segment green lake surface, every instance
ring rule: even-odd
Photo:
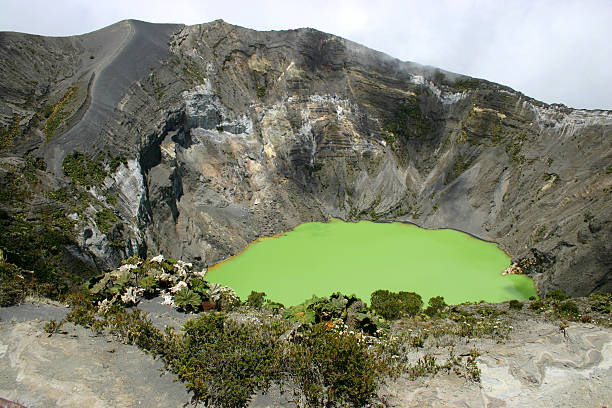
[[[337,291],[347,294],[354,294],[369,303],[371,293],[378,289],[415,292],[421,295],[425,303],[432,296],[443,296],[448,304],[455,304],[470,301],[500,302],[513,299],[525,300],[536,293],[533,282],[529,277],[517,275],[500,275],[510,264],[510,258],[494,244],[455,230],[429,230],[402,223],[376,223],[365,221],[353,223],[333,220],[327,223],[314,222],[302,224],[281,236],[261,239],[250,245],[241,253],[210,268],[206,280],[232,287],[241,299],[245,301],[252,290],[266,293],[268,298],[289,306],[301,303],[313,295],[327,296]]]

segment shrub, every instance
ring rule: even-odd
[[[314,311],[307,307],[310,305],[307,301],[299,305],[293,306],[287,309],[283,313],[283,318],[287,319],[294,322],[298,322],[301,324],[307,324],[314,323],[316,316]]]
[[[610,314],[611,312],[612,298],[612,294],[591,294],[588,299],[591,306],[592,311],[601,313],[606,314]]]
[[[547,308],[547,304],[542,301],[535,301],[531,303],[529,307],[530,309],[535,311],[540,312]]]
[[[443,297],[439,296],[430,298],[428,302],[429,306],[425,309],[424,313],[431,317],[439,316],[444,309],[447,305]]]
[[[118,220],[116,216],[113,211],[107,208],[105,208],[96,214],[96,223],[101,233],[107,234],[111,231],[112,227],[116,224]]]
[[[367,305],[354,295],[345,295],[337,291],[328,297],[319,297],[315,295],[310,299],[299,305],[293,306],[285,310],[283,313],[284,318],[304,324],[327,322],[333,322],[332,326],[338,323],[346,324],[350,330],[359,330],[365,333],[374,334],[377,330],[379,319],[368,310]],[[267,307],[271,308],[272,304],[270,301]],[[278,307],[283,306],[278,303]]]
[[[247,299],[246,303],[247,305],[256,309],[261,309],[264,303],[266,293],[262,292],[251,291],[251,292]]]
[[[316,322],[328,321],[332,319],[342,317],[349,303],[349,297],[338,292],[333,294],[329,297],[316,298],[309,307],[315,314],[315,318]],[[359,300],[356,297],[355,300]]]
[[[371,308],[378,314],[386,319],[391,320],[399,318],[402,313],[406,313],[410,315],[416,315],[421,309],[423,303],[420,295],[413,292],[402,292],[396,293],[385,290],[377,290],[371,294]]]
[[[72,221],[65,217],[62,211],[50,211],[45,207],[40,208],[41,221],[27,221],[16,216],[14,217],[0,209],[0,247],[3,251],[7,262],[15,265],[23,271],[33,271],[33,273],[27,273],[32,279],[28,278],[27,282],[29,289],[41,296],[56,298],[62,293],[67,291],[69,286],[77,286],[80,282],[81,276],[91,275],[94,271],[84,264],[78,275],[65,263],[65,247],[74,243]],[[0,288],[0,293],[4,292]]]
[[[554,290],[552,291],[551,291],[546,294],[546,298],[552,299],[558,301],[562,301],[566,299],[567,299],[567,297],[562,290]]]
[[[124,155],[120,155],[118,156],[110,156],[109,166],[110,170],[111,173],[115,173],[118,168],[122,163],[127,167],[127,160]]]
[[[73,182],[86,186],[101,185],[107,175],[103,162],[104,155],[99,155],[95,157],[89,156],[75,150],[73,153],[66,155],[63,160],[62,167],[63,172],[66,176],[70,177]]]
[[[418,314],[423,306],[423,302],[421,296],[416,293],[412,292],[405,292],[401,291],[397,294],[402,304],[402,310],[408,314],[414,316]]]
[[[256,389],[267,389],[271,381],[280,377],[280,363],[282,355],[277,338],[278,332],[271,326],[249,326],[227,319],[225,315],[221,314],[205,314],[186,323],[184,327],[185,336],[182,340],[175,335],[169,343],[171,348],[166,359],[172,369],[193,393],[194,397],[205,402],[207,406],[218,407],[239,407],[246,406]]]
[[[156,355],[164,354],[167,346],[165,338],[161,331],[154,326],[151,320],[144,316],[142,311],[136,308],[129,312],[124,308],[120,306],[114,308],[112,313],[107,314],[106,319],[101,324],[108,329],[111,334],[115,334],[119,339],[128,344],[133,344],[144,350]]]
[[[85,294],[77,294],[68,300],[74,310],[61,322],[50,321],[44,328],[50,335],[58,331],[65,320],[88,327],[97,332],[106,331],[125,343],[136,345],[142,349],[162,358],[169,370],[177,374],[179,378],[194,395],[194,399],[212,407],[245,407],[256,390],[266,391],[272,382],[281,383],[288,378],[298,387],[308,407],[361,406],[370,403],[377,386],[377,379],[389,371],[387,363],[373,354],[366,342],[351,332],[341,332],[329,322],[305,326],[289,340],[280,340],[290,327],[283,319],[273,319],[270,323],[240,322],[229,318],[223,313],[203,314],[185,324],[180,334],[168,329],[162,334],[138,308],[128,312],[122,304],[104,301],[105,307],[96,307],[93,301],[101,296]],[[312,298],[305,308],[316,304],[343,314],[358,310],[365,305],[356,298],[334,293],[330,298]],[[174,296],[189,298],[200,295],[185,287]],[[341,313],[335,307],[341,304],[350,304],[348,311],[345,307]],[[261,300],[262,296],[256,293],[252,298]],[[139,267],[145,270],[146,262]]]
[[[580,311],[577,305],[572,301],[570,299],[559,304],[556,309],[559,314],[568,315],[576,315],[580,314]]]
[[[368,352],[365,344],[359,342],[354,334],[342,334],[328,330],[325,324],[318,324],[311,327],[305,334],[301,342],[292,345],[288,362],[291,377],[300,390],[308,406],[317,407],[346,406],[364,406],[370,402],[377,385],[376,381],[383,371],[384,367]]]
[[[13,264],[5,262],[2,257],[2,253],[0,249],[0,307],[8,307],[20,303],[25,298],[26,292],[26,283],[22,273],[22,269]]]
[[[56,320],[52,319],[51,318],[43,327],[45,332],[50,336],[55,333],[61,328],[62,322],[63,321],[57,322]]]
[[[512,309],[516,310],[520,310],[523,308],[523,304],[519,301],[514,299],[509,302],[509,308]]]
[[[177,306],[182,309],[187,311],[190,310],[197,311],[201,305],[202,301],[201,297],[196,293],[188,288],[184,288],[178,292],[174,296],[174,301]]]
[[[138,280],[138,285],[142,288],[148,293],[153,292],[157,285],[157,283],[155,277],[151,276],[147,276]]]
[[[256,89],[257,98],[262,99],[265,97],[267,91],[267,87],[265,86],[257,86]]]
[[[190,280],[191,288],[191,289],[195,292],[202,295],[206,293],[206,292],[209,288],[209,286],[205,280],[198,278],[194,278]]]

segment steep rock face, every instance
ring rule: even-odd
[[[394,59],[340,38],[309,29],[275,32],[258,32],[219,22],[193,26],[161,26],[135,22],[118,23],[145,35],[117,38],[114,55],[135,47],[132,38],[152,41],[156,56],[147,63],[149,69],[137,71],[122,58],[109,58],[107,64],[116,72],[131,72],[129,79],[95,124],[76,132],[81,117],[97,114],[94,101],[99,97],[91,85],[82,100],[91,99],[87,113],[65,115],[49,142],[40,137],[44,124],[19,127],[5,154],[23,154],[28,150],[46,159],[49,170],[61,180],[61,160],[72,150],[109,152],[109,156],[127,158],[114,170],[104,163],[109,172],[102,190],[116,195],[115,204],[100,200],[119,217],[111,234],[124,244],[111,247],[115,257],[150,251],[209,265],[236,253],[257,237],[283,232],[302,222],[338,217],[344,219],[402,220],[433,228],[456,228],[499,243],[534,279],[541,293],[558,287],[574,295],[612,290],[611,204],[608,198],[612,188],[612,112],[572,110],[559,105],[546,105],[500,85]],[[16,96],[26,85],[2,78],[2,119],[9,135],[18,103]],[[58,47],[65,43],[95,42],[100,34],[91,33],[76,39],[42,39]],[[60,94],[77,82],[49,80],[47,95]],[[87,62],[82,49],[67,47],[66,55]],[[37,51],[35,57],[45,61],[52,57]],[[9,46],[2,42],[2,55],[8,55]],[[80,218],[80,223],[90,225],[96,220]],[[45,96],[35,99],[33,105],[45,103]],[[88,241],[81,239],[78,244],[88,249]]]

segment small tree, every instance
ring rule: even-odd
[[[439,316],[444,309],[447,305],[442,296],[437,296],[429,299],[428,303],[429,305],[424,311],[429,317]]]

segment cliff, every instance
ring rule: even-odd
[[[133,254],[159,253],[205,266],[235,254],[255,238],[285,231],[303,222],[329,218],[409,221],[426,228],[456,228],[498,243],[535,282],[540,294],[557,288],[575,296],[612,291],[612,111],[589,111],[544,104],[502,85],[396,59],[341,38],[310,29],[260,33],[219,21],[193,26],[151,24],[129,20],[82,36],[55,38],[0,32],[0,149],[2,247],[8,259],[49,280],[60,274],[67,285]],[[27,259],[40,258],[41,251],[52,266],[25,267]],[[31,244],[16,244],[25,237]]]

